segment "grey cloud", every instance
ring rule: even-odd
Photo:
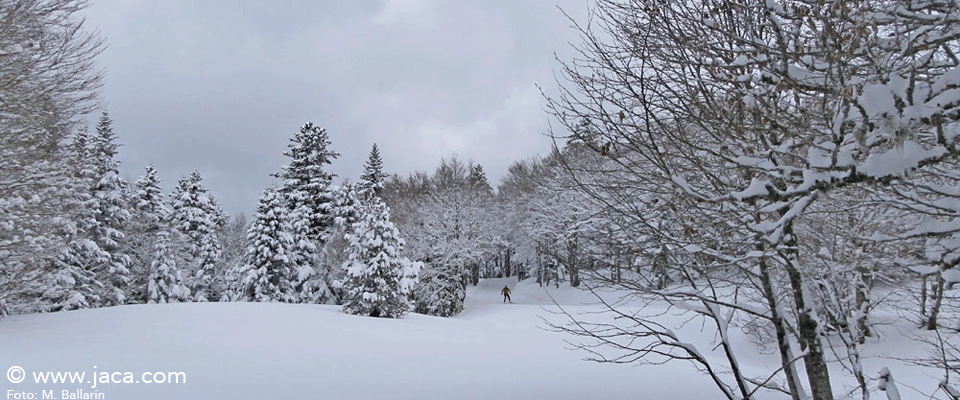
[[[454,153],[485,165],[494,184],[504,174],[509,161],[549,151],[549,140],[542,135],[548,122],[535,83],[551,90],[557,65],[553,52],[569,53],[567,43],[578,39],[563,16],[551,2],[402,0],[333,2],[319,1],[150,1],[100,0],[88,10],[89,23],[105,35],[110,45],[99,60],[108,71],[104,97],[124,146],[121,154],[127,174],[138,177],[147,163],[156,165],[168,191],[179,177],[196,168],[203,172],[211,189],[231,213],[252,211],[262,187],[271,181],[270,175],[283,163],[287,140],[305,121],[313,121],[329,130],[335,150],[342,154],[332,169],[343,178],[356,179],[372,142],[380,143],[387,172],[404,174],[434,168],[440,159]],[[581,0],[567,0],[560,6],[581,19],[588,4]]]

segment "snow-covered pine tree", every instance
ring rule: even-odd
[[[190,301],[190,290],[184,282],[180,270],[176,267],[175,260],[169,249],[170,241],[168,231],[161,230],[156,232],[154,257],[151,264],[151,271],[147,281],[147,303],[169,303]]]
[[[282,197],[278,192],[278,188],[272,186],[265,189],[259,200],[254,221],[248,230],[246,256],[236,272],[232,273],[236,281],[232,283],[235,299],[243,301],[272,302],[296,302],[299,297],[294,288],[294,282],[298,274],[297,266],[290,257],[290,252],[294,245],[287,216],[287,210]]]
[[[333,224],[331,205],[333,198],[331,183],[335,175],[323,169],[340,155],[331,150],[329,136],[323,128],[307,122],[291,140],[288,151],[283,154],[291,158],[290,163],[283,167],[281,172],[274,176],[282,180],[280,191],[291,213],[290,218],[303,218],[303,223],[297,222],[302,228],[295,227],[295,229],[304,231],[309,239],[321,244],[325,239],[329,229]]]
[[[130,217],[126,199],[126,183],[119,175],[119,162],[115,159],[118,147],[109,116],[105,111],[99,121],[94,136],[83,130],[78,131],[69,147],[73,151],[70,158],[74,166],[73,190],[68,208],[70,223],[64,232],[70,243],[50,261],[46,287],[42,295],[47,309],[52,311],[123,304],[126,300],[126,291],[129,285],[129,272],[130,258],[124,243],[125,236],[123,232]]]
[[[191,277],[188,281],[196,301],[217,301],[222,293],[221,271],[218,263],[221,251],[218,233],[225,220],[225,215],[220,207],[202,184],[202,175],[195,169],[190,175],[180,179],[172,197],[172,214],[171,221],[174,229],[182,234],[186,242],[184,251]]]
[[[102,295],[104,285],[96,279],[96,274],[83,267],[90,259],[96,260],[95,256],[102,254],[90,239],[76,238],[65,248],[58,252],[56,256],[48,261],[46,266],[47,272],[43,275],[44,289],[41,294],[40,299],[42,305],[30,310],[53,311],[64,311],[98,307],[103,305]]]
[[[134,192],[130,200],[131,209],[131,221],[128,225],[127,234],[127,243],[130,249],[131,263],[131,281],[128,293],[128,303],[147,302],[147,279],[151,272],[151,263],[155,256],[156,249],[154,243],[160,231],[169,229],[168,224],[170,213],[163,196],[157,171],[152,165],[146,167],[145,175],[136,181]]]
[[[334,197],[331,209],[334,217],[335,226],[350,228],[359,220],[360,213],[362,192],[364,191],[363,183],[345,182],[344,184],[332,187],[332,192]]]
[[[378,196],[384,185],[384,179],[386,176],[383,172],[383,162],[377,145],[373,144],[372,148],[364,167],[364,171],[361,176],[360,186],[364,188],[373,190]]]
[[[399,236],[399,232],[389,220],[389,208],[375,196],[370,203],[364,207],[360,221],[355,224],[353,233],[348,236],[350,242],[349,259],[344,265],[346,276],[339,286],[343,288],[345,295],[344,311],[351,314],[381,317],[398,318],[408,311],[409,307],[408,297],[417,281],[421,263],[411,261],[401,255],[404,242]]]
[[[329,137],[325,130],[307,122],[291,140],[289,151],[284,154],[292,159],[276,176],[283,181],[279,189],[287,208],[287,216],[294,245],[289,256],[300,272],[297,287],[302,302],[328,303],[333,299],[332,292],[329,287],[332,282],[331,275],[331,267],[320,263],[320,249],[327,240],[334,226],[333,203],[335,198],[330,184],[335,175],[324,170],[326,164],[330,164],[339,154],[331,150]]]
[[[361,188],[361,184],[347,181],[341,185],[332,187],[334,195],[334,200],[332,209],[335,223],[330,236],[324,244],[321,250],[321,265],[338,266],[327,271],[327,276],[321,279],[319,275],[311,277],[309,282],[305,283],[309,287],[318,287],[327,282],[334,282],[341,281],[345,275],[345,271],[338,267],[348,260],[349,242],[345,236],[352,232],[354,225],[359,219],[361,211],[361,195],[365,190]],[[331,298],[329,302],[336,304],[343,304],[343,293],[332,283],[329,287]]]
[[[95,271],[97,265],[107,263],[110,259],[110,254],[106,252],[94,241],[90,239],[90,233],[98,223],[93,211],[96,204],[90,189],[96,175],[91,152],[93,140],[84,126],[74,134],[65,157],[68,161],[71,178],[64,182],[58,209],[65,212],[56,234],[61,237],[66,245],[47,259],[33,261],[44,266],[44,272],[40,277],[43,283],[38,290],[39,294],[38,303],[28,306],[27,311],[57,311],[99,307],[105,303],[103,297],[105,285],[99,280]]]
[[[493,190],[488,181],[483,167],[479,164],[474,164],[466,181],[470,189],[483,195],[493,195]]]
[[[136,181],[136,191],[133,197],[133,205],[138,222],[146,225],[152,229],[157,229],[169,219],[170,211],[166,205],[160,184],[157,170],[151,165],[146,167],[145,171],[145,175]]]
[[[126,194],[127,183],[119,174],[120,161],[116,159],[119,146],[116,142],[117,138],[113,131],[112,122],[108,113],[104,110],[96,128],[96,134],[90,139],[88,155],[92,162],[92,176],[89,205],[95,221],[88,233],[89,237],[107,254],[107,259],[94,265],[94,270],[99,280],[105,284],[103,297],[107,305],[124,304],[130,279],[130,256],[125,253],[128,249],[124,243],[126,226],[130,219]]]

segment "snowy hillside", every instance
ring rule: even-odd
[[[280,399],[303,398],[329,399],[378,398],[421,399],[709,399],[720,395],[708,379],[681,361],[659,366],[610,365],[583,361],[585,352],[567,350],[572,337],[544,330],[542,317],[552,318],[553,299],[573,313],[594,310],[591,294],[573,288],[544,289],[531,282],[489,278],[469,290],[465,312],[449,319],[410,314],[402,319],[381,319],[346,315],[336,306],[253,303],[195,303],[129,306],[9,317],[0,322],[0,357],[3,369],[19,365],[26,373],[26,379],[17,385],[0,378],[0,393],[34,393],[41,399],[44,390],[52,390],[55,398],[62,398],[64,388],[70,393],[103,394],[105,399]],[[931,392],[939,379],[931,370],[917,370],[885,358],[919,356],[917,345],[902,343],[904,326],[883,326],[881,342],[869,347],[876,350],[865,362],[868,374],[874,377],[881,367],[889,366],[897,380]],[[144,372],[184,372],[187,383],[99,383],[94,386],[90,378],[109,371],[113,380],[121,380],[128,370],[137,381]],[[34,372],[83,372],[89,384],[35,384]],[[774,355],[757,353],[743,360],[746,368],[762,373],[777,365]],[[513,304],[503,304],[499,291],[505,283],[513,289]],[[700,349],[710,349],[710,333],[701,335]],[[758,349],[744,337],[735,342],[744,349]],[[904,395],[918,394],[900,385]],[[763,398],[782,398],[774,393],[765,393]]]
[[[584,354],[565,350],[565,336],[540,329],[541,304],[549,303],[549,297],[539,286],[522,283],[514,289],[514,304],[502,304],[498,289],[506,282],[515,287],[515,280],[488,280],[470,291],[465,312],[460,317],[447,319],[411,314],[400,320],[348,316],[334,306],[251,303],[198,303],[128,306],[48,314],[9,317],[0,322],[0,357],[3,369],[16,365],[26,370],[27,380],[16,385],[0,378],[0,390],[35,392],[54,390],[57,399],[64,389],[103,393],[107,399],[280,399],[303,398],[531,399],[636,398],[638,393],[648,393],[653,398],[701,398],[713,388],[681,363],[656,368],[603,365],[582,361]],[[88,384],[32,384],[33,372],[61,372],[131,372],[139,379],[142,372],[185,372],[187,384]],[[567,288],[553,294],[562,302],[575,304],[590,297]]]

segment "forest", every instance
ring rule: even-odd
[[[621,300],[663,303],[711,337],[722,358],[707,357],[676,329],[598,294],[599,308],[613,319],[595,321],[567,313],[570,323],[550,326],[573,337],[599,361],[617,363],[687,360],[708,376],[726,399],[748,399],[770,390],[795,399],[868,398],[875,385],[891,399],[900,397],[890,371],[864,371],[863,349],[883,344],[875,334],[876,312],[894,313],[917,328],[916,345],[929,350],[929,357],[910,360],[944,376],[938,393],[960,399],[951,382],[960,368],[960,310],[954,287],[960,278],[960,8],[951,0],[811,1],[720,1],[598,0],[588,21],[570,21],[581,37],[576,58],[560,61],[559,96],[543,98],[553,123],[554,146],[542,155],[513,162],[500,182],[490,183],[482,166],[454,155],[439,161],[436,169],[402,176],[388,172],[375,143],[359,179],[334,176],[328,169],[340,156],[323,125],[292,121],[286,165],[274,173],[274,185],[264,188],[254,215],[227,216],[196,171],[178,180],[168,195],[151,166],[133,183],[121,178],[118,150],[123,136],[95,100],[105,74],[94,64],[103,42],[74,16],[84,3],[70,0],[0,2],[0,315],[42,313],[133,304],[183,302],[268,302],[342,305],[345,313],[395,318],[411,312],[449,318],[463,312],[467,289],[487,278],[512,278],[621,294]],[[749,351],[730,338],[735,331],[773,349],[781,362],[764,377],[746,373],[739,362]],[[837,378],[857,382],[850,393],[834,393]],[[82,121],[93,113],[101,116],[92,130]]]

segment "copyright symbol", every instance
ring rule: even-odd
[[[9,368],[7,372],[7,379],[12,383],[19,383],[23,381],[25,377],[25,373],[24,369],[18,366],[14,366]]]

